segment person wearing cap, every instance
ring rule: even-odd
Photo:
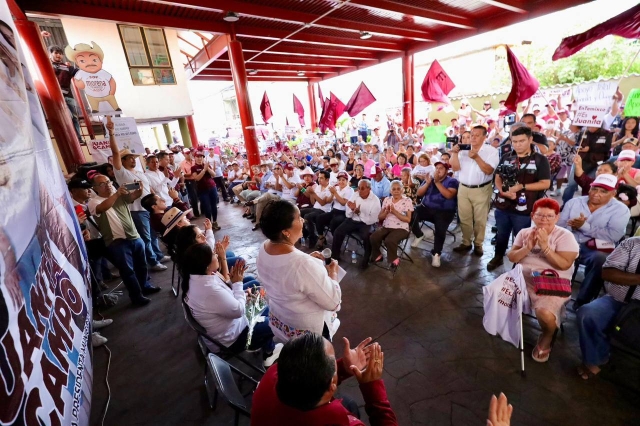
[[[279,181],[280,182],[276,182],[276,189],[281,190],[281,198],[294,204],[295,204],[296,200],[296,194],[298,187],[297,185],[301,183],[302,181],[300,177],[294,173],[294,167],[292,163],[287,163],[283,168],[284,172]]]
[[[371,139],[369,143],[378,146],[379,151],[380,149],[380,145],[381,147],[382,143],[379,132],[380,128],[379,126],[375,126],[373,130],[371,137]]]
[[[369,237],[372,229],[372,225],[376,223],[381,210],[381,204],[380,200],[371,190],[371,181],[364,179],[359,182],[357,191],[346,204],[345,221],[340,224],[333,233],[332,252],[332,258],[338,260],[340,256],[342,245],[347,235],[356,234],[360,237],[364,247],[364,255],[360,267],[364,269],[368,266],[369,259],[371,256],[371,245]]]
[[[190,207],[193,208],[193,212],[196,217],[200,217],[200,208],[197,193],[197,183],[192,172],[192,166],[195,164],[193,159],[191,149],[184,149],[182,152],[184,157],[183,161],[179,163],[179,168],[184,176],[184,181],[188,196]]]
[[[176,190],[172,188],[169,192],[171,199],[171,203],[167,203],[165,199],[157,194],[149,194],[141,199],[141,204],[145,210],[150,211],[150,222],[152,230],[158,233],[161,237],[165,235],[166,227],[162,221],[164,215],[170,208],[175,208],[188,214],[192,211],[187,204],[180,199]]]
[[[639,169],[633,167],[636,159],[636,153],[631,150],[622,150],[620,153],[616,161],[618,168],[617,175],[621,183],[625,183],[634,187],[640,185],[640,176]]]
[[[164,255],[159,246],[157,235],[151,231],[150,222],[150,214],[141,206],[140,198],[145,196],[151,193],[151,187],[148,179],[145,173],[136,170],[136,161],[139,155],[132,152],[128,149],[120,150],[116,142],[114,134],[114,124],[109,119],[105,125],[108,131],[115,177],[120,187],[129,184],[139,183],[140,187],[140,191],[133,191],[132,194],[141,194],[136,197],[131,195],[126,199],[130,202],[129,209],[140,238],[143,240],[147,267],[154,271],[162,271],[168,268],[161,263],[170,261],[170,257]]]
[[[611,174],[601,174],[596,177],[587,196],[576,197],[568,201],[564,206],[557,225],[571,231],[579,244],[580,250],[579,263],[585,265],[585,274],[574,306],[576,309],[597,297],[603,285],[601,274],[602,267],[607,255],[625,234],[630,215],[629,208],[615,198],[618,178]]]
[[[411,247],[417,248],[424,237],[421,227],[421,222],[428,221],[434,224],[434,245],[432,251],[432,267],[440,267],[440,259],[446,236],[447,230],[454,218],[457,206],[457,196],[459,185],[458,180],[447,175],[450,168],[448,164],[436,161],[434,175],[427,174],[423,183],[417,191],[417,196],[422,198],[421,202],[415,209],[415,219],[412,226],[414,237]]]
[[[159,160],[156,155],[148,155],[146,158],[147,167],[148,169],[145,174],[147,176],[150,186],[154,193],[163,198],[169,206],[174,201],[169,192],[169,188],[175,188],[179,181],[179,177],[174,177],[173,179],[169,179],[166,174],[159,170]],[[177,198],[177,191],[176,196]]]
[[[623,149],[620,150],[630,150],[634,152],[635,156],[635,161],[632,168],[640,169],[640,156],[638,152],[639,141],[638,138],[625,138],[619,146]],[[613,156],[609,158],[608,162],[613,163],[618,159],[618,156]]]
[[[215,149],[211,146],[208,150],[208,154],[205,158],[205,161],[210,164],[210,169],[214,171],[214,179],[217,188],[219,188],[222,192],[223,199],[226,203],[230,201],[229,193],[228,192],[227,187],[224,183],[224,179],[220,156],[215,153]]]
[[[582,168],[582,158],[576,155],[574,158],[574,166],[575,172],[574,179],[577,185],[581,188],[582,192],[581,195],[584,196],[588,195],[591,188],[591,185],[594,181],[596,177],[602,174],[607,174],[616,175],[618,171],[618,167],[616,163],[609,162],[600,164],[596,171],[595,177],[592,177],[586,174]]]
[[[477,116],[482,117],[482,124],[487,123],[491,119],[496,122],[498,112],[492,108],[490,99],[483,102],[483,110],[481,111],[475,109],[475,108],[471,107],[472,111],[476,113]]]
[[[200,206],[205,217],[211,221],[214,230],[219,230],[221,229],[217,222],[217,217],[218,211],[217,207],[218,199],[217,187],[214,180],[215,173],[204,160],[205,155],[203,150],[196,150],[195,155],[195,163],[191,168],[192,175],[196,184],[197,195],[200,202]]]
[[[142,193],[142,188],[130,192],[122,185],[116,192],[107,176],[96,174],[91,179],[92,188],[97,195],[90,198],[88,205],[89,213],[93,216],[103,237],[110,260],[118,270],[125,286],[128,291],[131,302],[136,306],[143,306],[151,302],[145,295],[160,291],[159,287],[152,286],[148,279],[148,272],[145,257],[144,243],[137,232],[128,204],[131,198],[139,198]]]
[[[462,233],[462,243],[453,250],[459,253],[466,253],[473,249],[476,256],[482,256],[487,220],[493,193],[492,182],[494,171],[499,162],[499,155],[497,150],[489,145],[484,144],[487,132],[483,126],[475,126],[471,132],[471,150],[460,150],[460,143],[452,147],[450,163],[454,172],[459,172],[458,178],[460,185],[458,193],[458,212]]]
[[[559,118],[556,111],[557,104],[556,100],[552,99],[549,103],[544,106],[547,108],[546,112],[544,116],[542,116],[542,120],[546,123],[553,119],[554,122],[554,128],[555,126],[555,121],[559,119]]]
[[[558,117],[557,121],[556,122],[555,129],[562,133],[566,132],[570,129],[571,123],[572,122],[568,115],[568,111],[565,109],[561,109],[557,111]]]
[[[495,187],[499,191],[494,201],[497,232],[494,257],[487,263],[487,270],[491,271],[502,265],[509,243],[511,235],[517,235],[521,230],[531,226],[531,213],[534,203],[545,195],[551,184],[550,164],[546,156],[532,150],[533,135],[531,130],[527,127],[521,127],[512,131],[510,137],[513,150],[511,154],[503,156],[498,166],[498,170],[515,170],[515,185],[507,184],[505,171],[495,173]]]
[[[174,161],[177,166],[179,166],[185,158],[184,154],[182,152],[182,146],[174,143],[169,146],[170,150],[173,152],[174,156]]]
[[[375,166],[372,169],[371,190],[374,195],[381,200],[382,200],[390,195],[390,187],[391,183],[387,177],[379,166]]]
[[[599,163],[607,161],[610,156],[612,136],[612,134],[600,127],[588,127],[577,137],[578,143],[578,154],[582,159],[582,164],[583,172],[594,178]],[[562,198],[564,205],[573,197],[578,187],[576,180],[570,180],[565,189]]]
[[[243,172],[238,162],[236,161],[232,161],[228,170],[227,179],[228,185],[227,192],[230,193],[236,194],[235,188],[245,182],[245,180],[243,176]],[[233,197],[230,203],[233,204]]]
[[[337,185],[329,185],[329,190],[333,197],[332,208],[329,212],[322,213],[316,217],[316,227],[320,234],[318,246],[322,247],[325,243],[324,231],[327,226],[332,233],[346,218],[346,204],[353,195],[354,191],[349,185],[349,176],[346,172],[342,171],[337,174]]]

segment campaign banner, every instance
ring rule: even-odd
[[[111,120],[114,125],[114,135],[120,149],[128,149],[133,153],[143,155],[145,154],[145,149],[139,134],[135,118],[131,117],[112,117]],[[102,121],[106,124],[106,116]],[[109,134],[106,131],[105,134]]]
[[[640,116],[640,89],[635,88],[631,90],[628,96],[625,104],[625,108],[624,112],[626,117],[635,117]]]
[[[560,97],[560,105],[555,109],[560,109],[571,103],[572,94],[573,92],[572,87],[566,87],[562,88],[558,88],[539,90],[532,97],[529,101],[534,105],[539,105],[542,109],[549,102],[553,100],[557,102],[559,95]]]
[[[578,105],[572,124],[578,126],[599,127],[601,126],[608,108],[607,106],[599,105]]]
[[[297,129],[295,126],[286,125],[285,128],[285,135],[288,136],[294,137],[296,135]]]
[[[616,79],[614,81],[583,83],[576,86],[573,90],[574,98],[578,105],[584,104],[587,105],[605,105],[610,106],[612,103],[612,98],[615,93],[619,83]]]
[[[31,57],[25,58],[6,2],[0,2],[0,50],[3,56],[0,71],[0,368],[0,425],[88,425],[91,407],[93,366],[91,343],[91,325],[92,311],[86,251],[77,219],[47,128],[35,87],[26,66],[34,63]]]
[[[429,126],[425,127],[423,132],[424,136],[424,144],[441,144],[446,142],[446,132],[447,126],[442,125],[438,126]]]

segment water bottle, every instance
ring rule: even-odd
[[[357,262],[356,253],[357,252],[353,251],[352,252],[351,258],[352,264],[356,264]]]

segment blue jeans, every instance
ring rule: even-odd
[[[497,230],[495,250],[495,257],[503,257],[506,253],[508,247],[511,234],[516,235],[523,229],[531,226],[531,218],[527,215],[522,215],[507,211],[496,209],[495,212],[495,218]]]
[[[157,240],[157,235],[153,235],[150,225],[150,213],[146,211],[132,211],[131,214],[134,224],[143,242],[146,260],[146,264],[150,267],[158,264],[160,259],[164,256],[159,248]],[[155,248],[153,244],[153,236],[155,236]]]
[[[579,263],[585,265],[585,271],[584,278],[581,284],[579,292],[576,298],[575,307],[579,307],[588,303],[597,298],[603,286],[604,282],[601,276],[602,267],[607,257],[607,253],[601,252],[597,250],[593,250],[587,247],[586,243],[581,243],[579,253]]]
[[[119,271],[124,284],[128,291],[130,299],[134,301],[138,299],[142,296],[141,291],[142,287],[148,287],[151,285],[148,281],[148,272],[145,261],[144,242],[139,238],[132,240],[118,239],[113,241],[107,248],[111,261]]]
[[[606,295],[581,307],[577,313],[578,330],[583,363],[592,366],[599,366],[604,364],[608,361],[610,350],[610,346],[608,334],[619,311],[624,305],[624,303],[616,301],[612,296]]]
[[[569,173],[568,178],[567,184],[563,193],[562,197],[563,205],[565,204],[574,197],[575,192],[579,187],[575,180],[575,165],[573,165]],[[587,175],[595,179],[595,174],[597,169],[592,169]]]
[[[218,195],[216,186],[205,191],[199,191],[198,196],[200,203],[201,210],[204,216],[213,222],[217,222],[217,209]]]
[[[79,121],[78,116],[78,109],[77,104],[74,98],[65,96],[64,98],[67,106],[70,112],[75,131],[79,140],[82,140]]]
[[[248,275],[243,278],[243,289],[246,290],[250,288],[256,289],[255,288],[261,287],[261,285],[257,279],[250,275]]]

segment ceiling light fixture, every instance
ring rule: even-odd
[[[255,75],[259,72],[258,71],[257,69],[250,69],[249,71],[248,69],[248,74],[251,75]]]
[[[239,19],[239,17],[237,13],[230,11],[224,16],[223,20],[224,20],[227,22],[237,22]]]
[[[366,31],[360,31],[360,39],[365,40],[370,39],[372,36],[372,34]]]
[[[301,71],[299,71],[296,73],[298,74],[296,75],[301,77],[305,75],[305,72]]]

